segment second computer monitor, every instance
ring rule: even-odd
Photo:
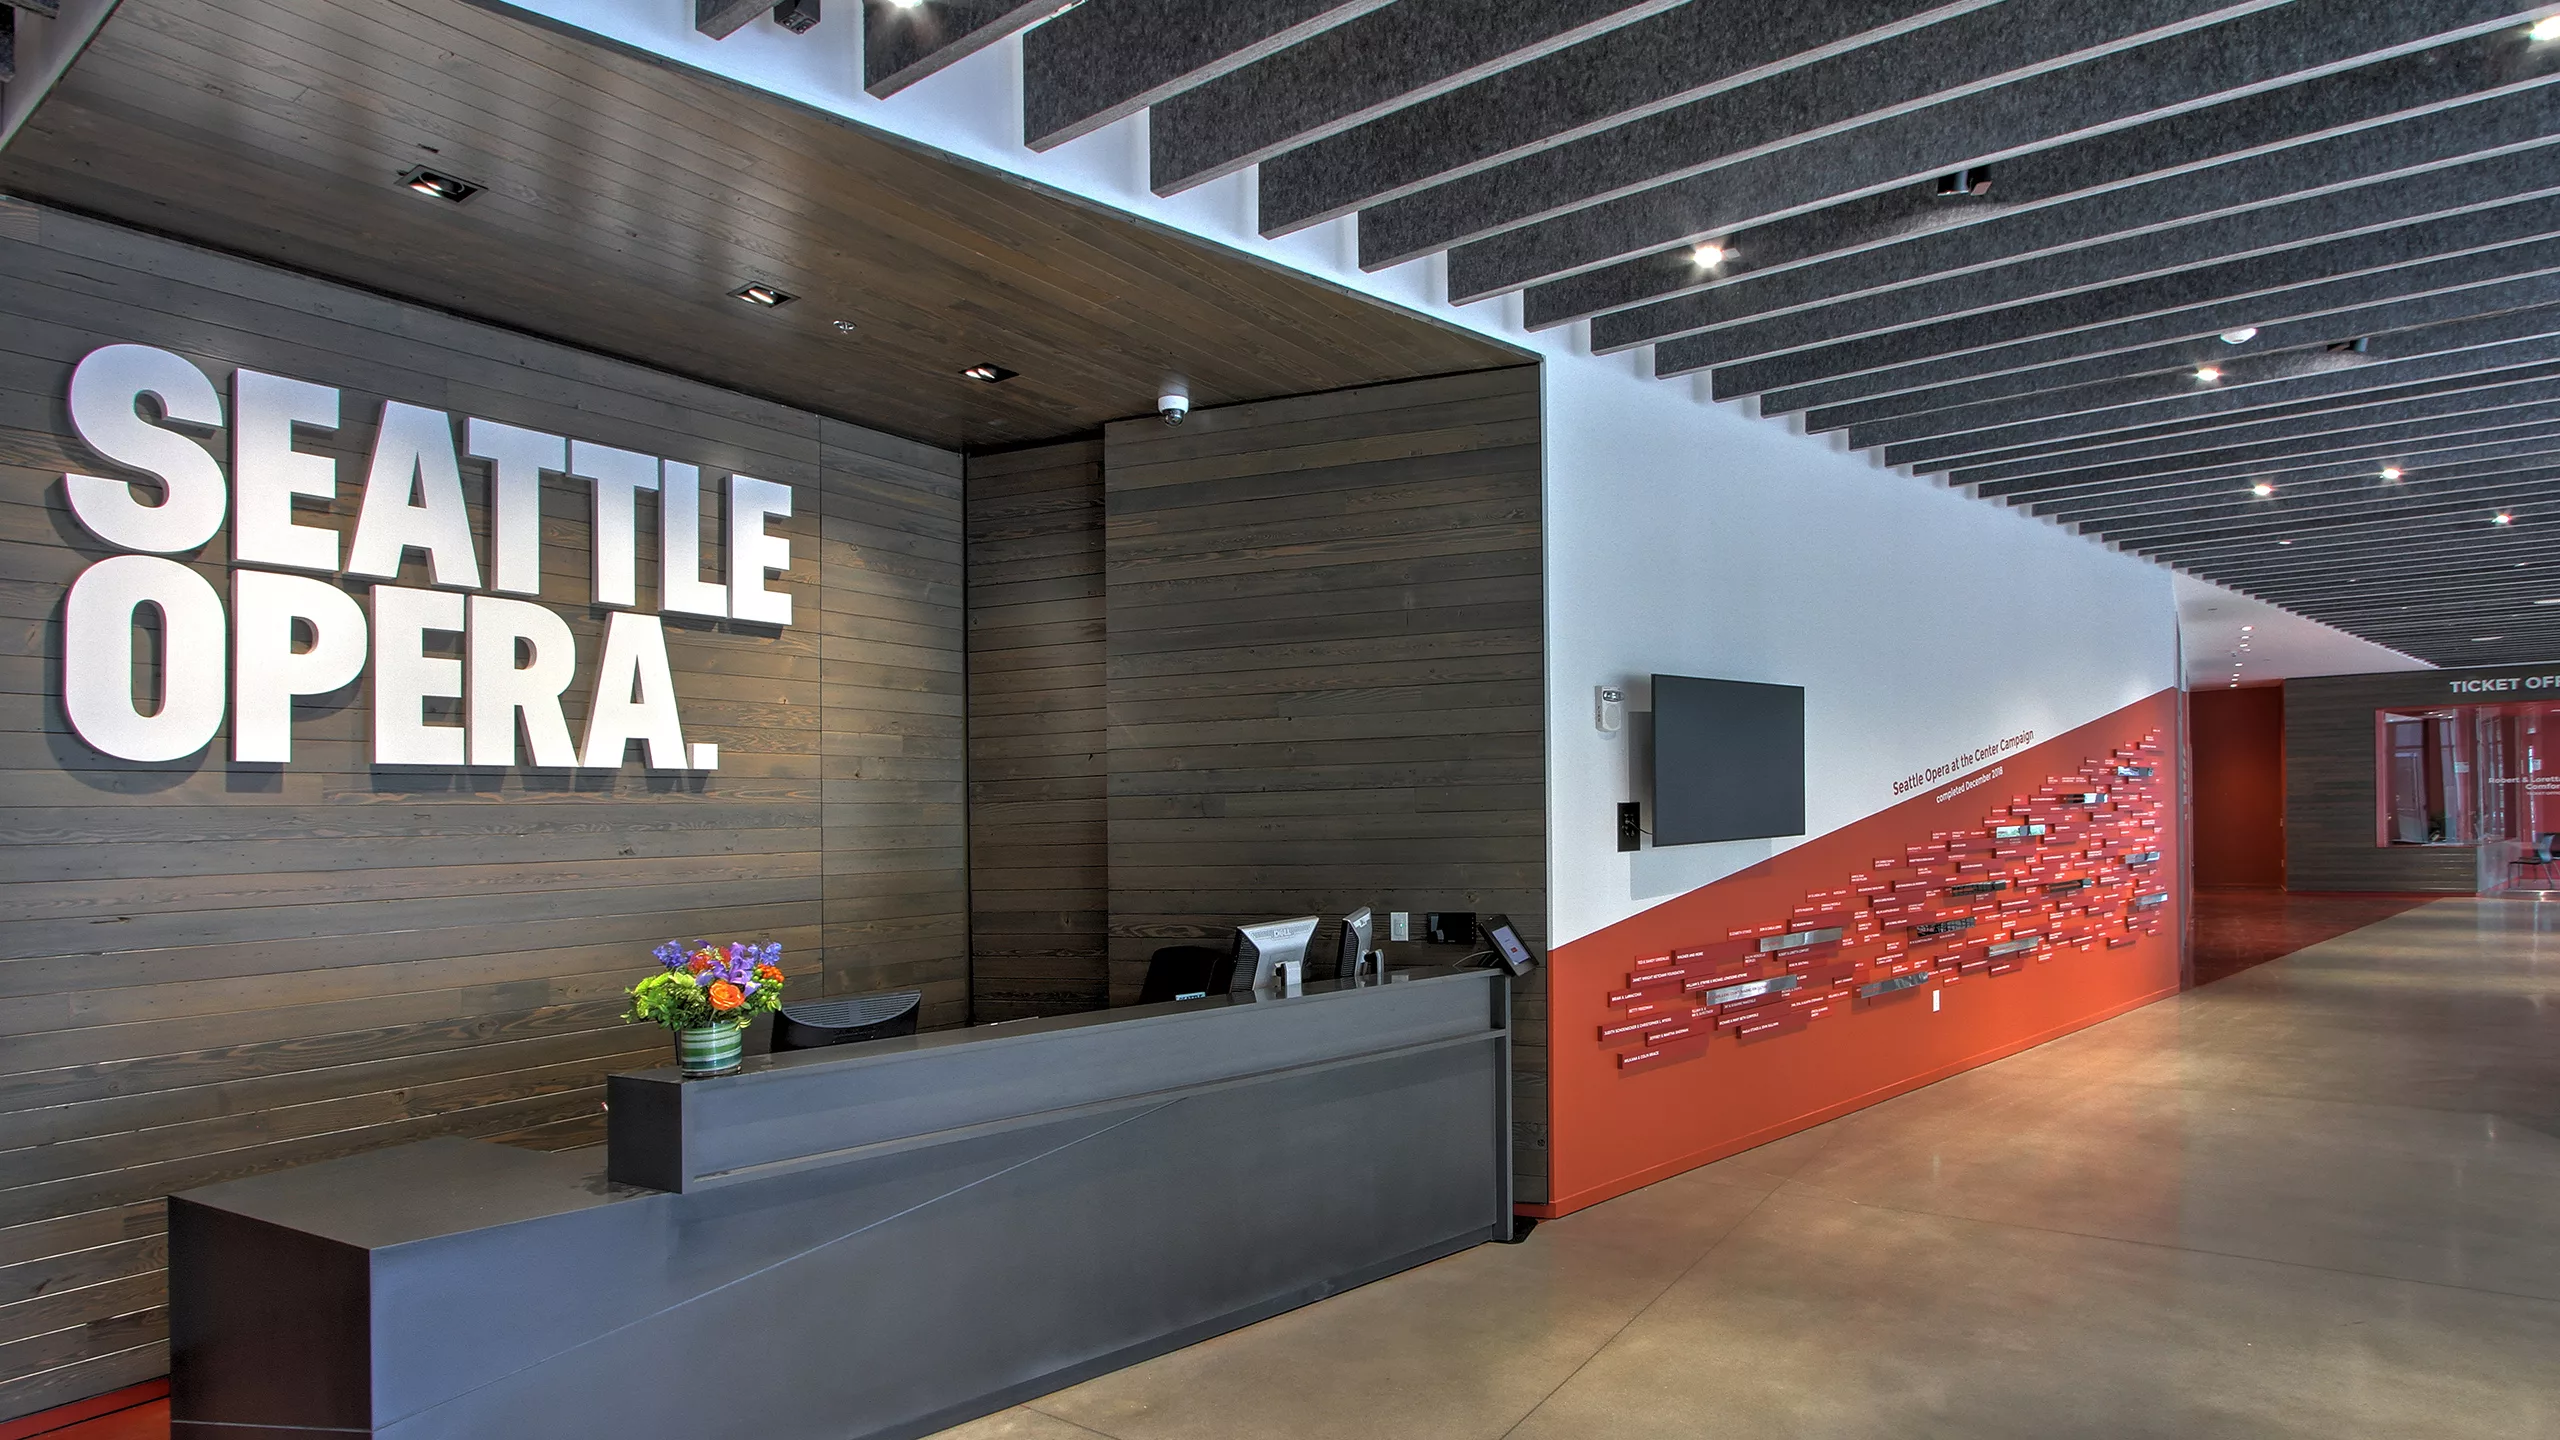
[[[1234,938],[1236,964],[1230,990],[1236,993],[1274,986],[1280,965],[1301,962],[1320,922],[1319,916],[1308,916],[1237,927]]]
[[[1373,917],[1370,907],[1361,907],[1342,918],[1338,939],[1335,978],[1347,980],[1359,975],[1362,962],[1373,948]]]

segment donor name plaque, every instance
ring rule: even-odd
[[[340,492],[338,461],[295,448],[296,434],[341,428],[338,389],[243,368],[232,373],[228,400],[191,360],[158,348],[120,343],[90,352],[73,371],[68,398],[71,423],[89,449],[151,482],[71,473],[63,481],[74,518],[118,554],[88,565],[67,593],[62,699],[74,733],[100,753],[144,763],[185,759],[208,746],[228,715],[234,761],[289,764],[294,701],[370,679],[373,763],[388,765],[616,769],[637,740],[652,771],[714,771],[718,747],[685,742],[660,615],[638,610],[637,516],[645,494],[657,509],[660,612],[782,627],[792,624],[792,597],[767,581],[791,565],[790,540],[767,532],[767,520],[793,514],[789,486],[737,474],[726,480],[722,580],[703,579],[701,471],[689,464],[480,419],[449,414],[394,400],[382,404],[351,534],[298,522],[297,502],[330,503]],[[582,658],[567,622],[533,598],[542,584],[540,488],[545,472],[563,474],[591,488],[590,601],[607,612],[596,654]],[[464,497],[461,463],[467,457],[487,466],[490,538],[485,566]],[[157,613],[157,694],[146,704],[136,690],[137,627],[146,609]],[[230,523],[229,603],[185,557],[210,542]],[[582,680],[589,695],[582,733],[573,739],[562,696]],[[429,587],[393,584],[412,550],[423,555]],[[230,471],[193,434],[228,428]],[[372,580],[366,602],[349,595],[335,576]],[[433,702],[461,723],[430,723]]]

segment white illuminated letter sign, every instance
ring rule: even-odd
[[[97,538],[125,550],[169,554],[193,550],[210,540],[221,525],[228,502],[228,490],[215,457],[193,439],[142,418],[138,401],[151,395],[168,422],[212,429],[224,423],[219,393],[200,369],[177,354],[140,345],[110,345],[89,353],[74,370],[67,402],[74,430],[93,451],[158,480],[164,494],[157,504],[143,504],[127,480],[66,473],[66,494],[75,516]]]
[[[690,464],[664,461],[661,497],[661,562],[660,607],[661,611],[725,618],[728,614],[728,593],[725,585],[700,579],[701,489],[699,468]]]
[[[65,613],[64,704],[73,731],[92,749],[127,760],[153,762],[180,759],[202,750],[212,739],[225,713],[224,617],[220,598],[208,581],[182,563],[152,556],[126,555],[101,560],[84,571],[70,587]],[[156,608],[160,618],[160,704],[147,716],[134,701],[135,614],[144,604]]]
[[[385,403],[346,567],[351,575],[396,579],[407,547],[426,551],[433,584],[468,589],[480,586],[480,572],[449,418],[442,412],[393,401]]]
[[[476,767],[505,767],[515,765],[518,715],[530,745],[530,765],[546,768],[575,768],[578,762],[559,699],[576,675],[576,646],[567,624],[551,610],[528,602],[476,595],[469,597],[467,730],[470,763]]]
[[[339,419],[339,393],[333,388],[245,369],[235,372],[233,384],[233,561],[332,573],[338,568],[339,536],[332,530],[295,524],[293,503],[296,496],[325,500],[336,498],[336,461],[300,452],[293,447],[296,426],[334,431]]]
[[[767,517],[788,518],[793,512],[790,486],[734,474],[729,483],[728,510],[728,573],[731,592],[731,614],[736,619],[779,626],[792,624],[792,595],[765,588],[767,574],[787,571],[792,563],[789,537],[769,534],[764,526]]]
[[[655,616],[625,612],[609,616],[587,724],[583,763],[589,769],[619,769],[629,740],[644,740],[650,769],[684,769],[687,760],[660,619]]]
[[[491,468],[491,588],[509,594],[532,595],[539,594],[541,561],[540,506],[541,477],[544,471],[564,472],[567,468],[567,441],[558,436],[474,418],[466,423],[466,444],[471,457],[488,462]]]
[[[367,620],[359,603],[331,582],[306,577],[243,570],[234,572],[232,613],[234,650],[233,759],[249,763],[284,763],[290,761],[293,702],[296,696],[327,694],[349,685],[363,672],[367,655]],[[313,641],[306,650],[295,650],[298,628],[308,625]]]
[[[424,719],[423,702],[430,697],[460,699],[464,692],[464,663],[459,659],[425,654],[426,632],[461,634],[466,626],[466,595],[377,584],[372,592],[373,665],[373,761],[380,765],[462,766],[466,760],[466,730],[460,725],[428,725]]]
[[[654,457],[582,441],[572,441],[570,472],[593,486],[592,563],[592,596],[596,604],[626,608],[636,605],[636,495],[641,491],[659,488],[659,461]]]

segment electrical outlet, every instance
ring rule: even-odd
[[[1625,802],[1617,805],[1617,850],[1622,853],[1639,851],[1642,847],[1641,802]]]
[[[1389,912],[1389,937],[1392,941],[1409,942],[1411,937],[1410,912]]]

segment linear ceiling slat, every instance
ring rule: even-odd
[[[1580,266],[1529,260],[1497,273],[1483,262],[1493,254],[1526,255],[1516,248],[1467,243],[1652,189],[1670,180],[1716,172],[1687,207],[1692,217],[1706,194],[1727,207],[1761,189],[1722,170],[1757,157],[1788,154],[1780,172],[1794,187],[1746,213],[1721,212],[1718,231],[1878,188],[1806,155],[1817,140],[1859,134],[1861,140],[1823,148],[1823,155],[1876,155],[1881,149],[1867,128],[1889,120],[1897,130],[1928,109],[2061,71],[2110,50],[2137,46],[2274,0],[2118,0],[2101,7],[2067,0],[2009,0],[1897,36],[1891,44],[1857,49],[1657,114],[1649,115],[1367,208],[1361,214],[1361,264],[1371,269],[1452,247],[1452,298],[1473,298]],[[1676,235],[1624,252],[1630,254],[1702,236]]]
[[[2202,384],[2192,368],[2155,372],[2027,397],[1919,412],[1845,425],[1852,449],[1934,440],[1990,446],[2075,438],[2146,425],[2198,420],[2269,406],[2499,368],[2560,354],[2560,307],[2546,306],[2370,337],[2364,354],[2338,353],[2319,347],[2263,352],[2254,339],[2216,359],[2220,380]],[[1842,428],[1839,410],[1808,412],[1804,424],[1812,432]]]
[[[1258,182],[1262,234],[1287,234],[1451,177],[1466,174],[1864,46],[1881,43],[1918,26],[1985,7],[1996,0],[1792,0],[1785,4],[1734,4],[1695,0],[1665,13],[1275,157],[1263,165]]]
[[[1752,174],[1767,185],[1742,186],[1724,169],[1663,167],[1682,176],[1454,247],[1449,258],[1451,295],[1468,300],[1714,237],[1761,219],[1935,176],[2216,103],[2529,19],[2514,0],[2441,0],[2423,7],[2370,5],[2369,0],[2294,0],[2268,9],[1912,109],[1883,123],[1830,131],[1752,164]],[[1404,232],[1371,248],[1364,211],[1363,264],[1404,252],[1413,236]],[[2111,4],[2081,8],[2092,15],[2134,8]],[[1428,196],[1393,203],[1416,207]],[[1899,43],[1917,45],[1929,31]]]
[[[1033,25],[1057,9],[1062,0],[936,0],[933,4],[908,6],[882,4],[865,6],[864,89],[872,97],[884,99]]]
[[[1935,184],[1905,186],[1719,237],[1732,256],[1712,271],[1699,268],[1685,246],[1529,287],[1523,316],[1532,329],[1640,305],[1619,327],[1594,326],[1595,343],[1613,347],[1640,333],[1640,316],[1659,316],[1641,339],[1663,338],[1705,325],[1857,292],[1893,273],[1952,271],[1991,257],[2013,258],[2150,223],[2164,202],[2178,218],[2274,200],[2334,183],[2335,165],[2372,164],[2355,136],[2370,126],[2395,123],[2411,126],[2391,141],[2391,166],[2418,166],[2431,144],[2451,144],[2451,154],[2474,153],[2500,142],[2470,140],[2469,125],[2494,133],[2511,122],[2491,114],[2423,123],[2469,103],[2508,99],[2560,76],[2560,49],[2518,45],[2504,31],[2359,67],[2311,85],[2290,86],[2032,152],[1997,166],[1987,194],[1940,196]],[[1796,277],[1791,273],[1875,250],[1892,250],[1880,273],[1852,271]],[[2337,140],[2326,158],[2287,150]],[[2138,185],[2151,191],[2144,201],[2110,194]],[[2302,173],[2285,168],[2287,153],[2302,154]],[[2064,206],[2070,213],[2045,219],[2038,212]],[[1977,238],[1965,233],[1978,225],[1994,233]]]
[[[1818,381],[1929,371],[1953,378],[2039,368],[2072,359],[2176,342],[2205,340],[2247,325],[2265,329],[2325,318],[2328,338],[2341,342],[2372,333],[2364,314],[2388,301],[2480,288],[2493,281],[2545,273],[2560,261],[2560,200],[2542,200],[2319,249],[2319,254],[2295,263],[2255,262],[2244,269],[2142,282],[2147,312],[2126,320],[2095,313],[2098,304],[2052,302],[1718,368],[1712,373],[1718,399]],[[1656,347],[1656,373],[1669,376],[1696,370],[1685,349],[1694,338]],[[2323,265],[2346,271],[2331,278],[2294,279]],[[2173,304],[2182,291],[2204,303]]]
[[[2161,180],[1996,223],[1946,233],[1761,280],[1755,277],[1658,307],[1596,318],[1592,346],[1603,353],[1687,334],[1714,333],[1729,355],[1761,354],[2134,279],[2490,206],[2560,185],[2548,147],[2560,142],[2560,86],[2526,93]]]
[[[1674,8],[1687,0],[1401,0],[1156,104],[1150,127],[1150,170],[1153,192],[1167,196],[1238,171],[1299,145],[1317,140]]]
[[[1085,0],[1028,33],[1023,44],[1024,143],[1036,152],[1051,149],[1387,5],[1390,0],[1262,0],[1247,6],[1228,0]]]

